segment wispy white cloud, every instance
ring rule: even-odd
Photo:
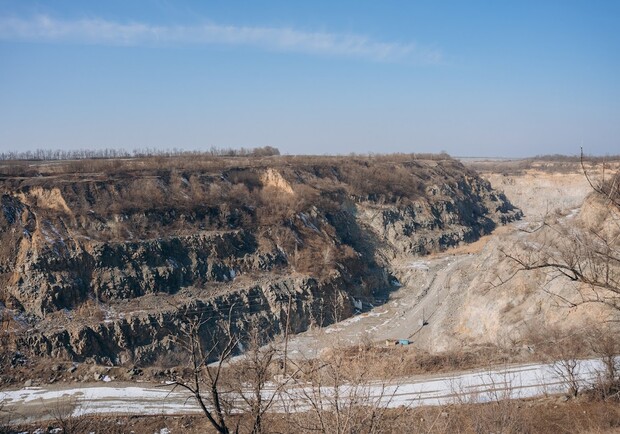
[[[422,47],[414,43],[401,43],[377,41],[363,35],[302,31],[290,28],[236,26],[214,24],[210,23],[190,26],[163,26],[136,22],[122,23],[100,19],[60,20],[41,15],[28,19],[10,17],[0,18],[0,40],[11,40],[45,42],[58,42],[83,44],[139,46],[148,45],[164,46],[187,45],[223,45],[256,47],[265,50],[322,55],[355,57],[375,61],[409,61],[432,64],[440,62],[442,58],[441,52],[435,49]]]

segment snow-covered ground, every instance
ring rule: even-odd
[[[509,366],[490,370],[480,370],[463,373],[419,378],[406,378],[389,382],[373,382],[360,385],[341,385],[338,390],[339,399],[354,400],[373,406],[398,407],[430,406],[457,403],[485,402],[503,399],[514,399],[535,397],[566,392],[568,387],[553,365],[530,364]],[[48,418],[59,408],[63,408],[73,416],[102,413],[150,415],[199,413],[200,409],[188,393],[179,389],[171,391],[171,386],[164,385],[113,387],[106,385],[68,388],[48,387],[32,387],[11,391],[0,391],[0,399],[5,405],[4,410],[12,412],[14,421],[34,421]],[[293,385],[279,390],[272,407],[273,411],[303,411],[309,409],[310,397],[321,395],[323,403],[329,405],[336,395],[334,387],[314,388]],[[603,370],[603,364],[598,360],[580,360],[577,369],[577,375],[582,386],[592,384]],[[265,398],[270,398],[278,389],[274,384],[264,390]]]

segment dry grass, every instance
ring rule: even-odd
[[[560,402],[554,399],[522,401],[522,400],[495,402],[484,404],[475,404],[425,408],[409,410],[389,432],[397,432],[401,429],[411,433],[518,433],[593,433],[616,432],[620,429],[620,408],[615,403],[578,401]]]
[[[75,310],[75,320],[85,320],[97,322],[102,322],[105,318],[105,313],[101,304],[101,303],[92,299],[87,299],[78,306]]]
[[[620,406],[611,402],[574,400],[563,402],[553,399],[517,400],[503,403],[475,404],[407,409],[402,408],[389,410],[383,415],[380,425],[382,433],[431,433],[442,434],[513,433],[542,434],[552,433],[563,434],[576,433],[591,434],[616,433],[620,432]],[[200,416],[97,416],[81,418],[80,425],[86,432],[103,433],[120,433],[151,434],[165,428],[169,429],[171,433],[209,433],[214,432]],[[295,415],[269,414],[265,422],[266,432],[291,432],[304,433],[309,431],[303,428],[303,421],[306,415],[300,414]],[[32,431],[38,428],[46,429],[60,427],[52,422],[0,428],[0,433]],[[360,433],[369,432],[362,429]]]
[[[418,375],[458,371],[518,362],[531,361],[535,356],[511,353],[501,348],[494,346],[483,346],[437,353],[429,353],[418,349],[413,346],[393,346],[359,345],[325,351],[320,359],[312,363],[331,362],[336,359],[344,359],[349,370],[353,372],[362,367],[368,370],[368,377],[375,379],[397,378]]]
[[[0,161],[0,176],[10,177],[54,176],[71,174],[92,176],[102,174],[120,176],[151,171],[167,171],[173,168],[182,171],[205,171],[220,170],[230,168],[243,168],[254,167],[259,168],[280,167],[288,165],[311,165],[322,166],[347,161],[372,161],[382,163],[400,163],[410,161],[437,161],[452,160],[448,154],[388,154],[333,156],[280,156],[274,155],[252,156],[239,156],[233,157],[212,155],[208,153],[197,154],[124,158],[106,158],[71,160],[41,161],[32,161],[16,160]]]
[[[522,175],[528,172],[532,173],[549,174],[560,174],[583,173],[583,169],[581,165],[581,160],[579,156],[570,156],[553,155],[549,156],[541,156],[533,158],[509,160],[495,159],[486,159],[464,160],[464,165],[481,173],[496,173],[508,176]],[[589,170],[595,171],[600,170],[604,167],[608,169],[617,169],[620,164],[620,155],[614,155],[603,157],[584,156],[584,165]]]

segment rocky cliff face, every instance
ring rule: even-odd
[[[40,323],[35,332],[23,338],[23,342],[38,356],[48,355],[82,361],[87,360],[110,364],[136,364],[144,366],[155,364],[174,366],[184,361],[187,356],[184,352],[185,337],[183,333],[189,321],[201,321],[205,342],[210,347],[214,341],[226,341],[229,323],[234,333],[242,334],[249,327],[257,327],[271,336],[281,333],[290,311],[289,330],[293,333],[303,331],[312,326],[327,324],[351,315],[352,311],[348,302],[349,295],[340,287],[332,287],[336,282],[322,283],[312,278],[293,278],[282,278],[272,282],[259,284],[213,296],[206,299],[197,294],[184,294],[183,301],[177,305],[142,311],[134,311],[129,314],[120,313],[115,309],[108,310],[107,318],[99,323],[72,316],[66,324],[51,324],[48,320]],[[151,306],[167,302],[161,296],[143,301]]]
[[[0,299],[3,315],[11,315],[20,332],[20,340],[35,353],[112,363],[137,362],[146,364],[174,357],[183,325],[192,319],[203,321],[204,339],[219,340],[229,321],[236,333],[257,324],[270,335],[279,334],[289,310],[292,331],[303,331],[313,324],[324,325],[351,315],[357,303],[384,297],[395,282],[390,270],[390,259],[399,255],[424,254],[475,240],[501,224],[519,218],[521,212],[476,175],[452,159],[415,161],[406,157],[351,159],[327,158],[284,158],[250,161],[217,159],[192,164],[173,160],[161,162],[133,162],[99,171],[39,168],[38,176],[3,176],[0,221]]]
[[[427,187],[425,197],[401,206],[379,205],[372,203],[360,204],[358,218],[392,249],[398,253],[422,255],[452,247],[464,242],[474,242],[482,235],[490,233],[498,224],[504,224],[520,216],[520,212],[512,207],[504,195],[493,191],[490,184],[477,178],[466,178],[453,185],[446,183]]]

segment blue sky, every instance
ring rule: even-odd
[[[587,153],[601,155],[620,152],[620,1],[362,1],[169,1],[165,0],[121,1],[0,1],[0,151],[45,148],[185,148],[277,146],[284,154],[338,154],[376,152],[446,152],[459,156],[527,156],[552,153],[577,154],[582,143]]]

